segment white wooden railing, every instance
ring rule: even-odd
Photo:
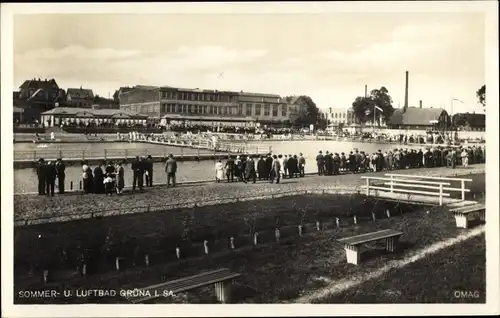
[[[402,193],[428,195],[431,196],[437,196],[439,200],[439,205],[443,205],[443,198],[451,196],[449,192],[461,192],[461,200],[465,200],[465,193],[470,192],[470,189],[465,188],[465,182],[472,182],[472,179],[458,178],[435,177],[431,176],[405,175],[403,174],[387,174],[383,177],[362,176],[361,178],[366,180],[365,189],[367,197],[370,195],[370,190],[377,190],[386,191],[392,193],[397,192]],[[461,184],[460,188],[455,188],[450,186],[450,181],[459,182]],[[380,181],[386,181],[381,184],[379,183],[375,185],[370,183],[371,180]]]
[[[418,180],[401,179],[394,177],[382,177],[362,176],[361,178],[366,180],[366,183],[364,187],[366,195],[369,196],[371,190],[376,190],[387,191],[391,193],[398,192],[403,193],[436,196],[439,198],[439,205],[443,205],[443,197],[449,197],[451,194],[443,192],[450,183],[446,182],[438,182]],[[369,183],[371,180],[380,181],[389,181],[382,184],[373,185]],[[439,190],[437,191],[427,191],[410,189],[406,189],[405,187],[418,188],[430,190]]]
[[[440,182],[445,181],[453,181],[460,182],[461,185],[460,188],[444,188],[444,190],[448,191],[457,192],[461,192],[461,200],[465,200],[465,193],[471,191],[465,187],[465,182],[472,182],[473,180],[472,179],[460,178],[439,177],[433,176],[421,176],[413,175],[397,174],[393,174],[389,173],[391,174],[385,174],[385,176],[392,178],[405,178],[411,180],[436,180]]]

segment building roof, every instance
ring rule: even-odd
[[[91,89],[75,88],[68,88],[67,91],[66,95],[71,97],[72,98],[90,99],[94,98],[94,95],[92,90]]]
[[[280,98],[281,96],[276,94],[260,93],[244,92],[243,90],[239,92],[234,91],[220,90],[210,89],[190,88],[186,88],[174,87],[165,85],[160,88],[169,89],[180,91],[190,92],[211,93],[221,93],[237,95],[243,96],[262,97],[269,97]]]
[[[403,109],[396,109],[390,119],[389,122],[390,125],[422,126],[429,125],[431,120],[439,120],[440,115],[446,110],[439,108],[426,108],[408,107],[405,112]]]
[[[71,107],[57,107],[41,114],[43,115],[68,115],[73,116],[79,114],[79,115],[88,116],[92,115],[95,116],[102,117],[125,118],[119,116],[143,118],[147,118],[149,116],[132,111],[128,111],[116,109],[87,109]]]
[[[484,127],[486,126],[485,121],[485,114],[465,113],[458,113],[453,115],[453,121],[456,122],[462,122],[462,123],[470,126],[471,127]],[[457,119],[460,118],[460,120]]]
[[[45,79],[43,80],[39,78],[37,79],[27,80],[18,88],[23,89],[35,88],[36,89],[41,88],[47,90],[49,90],[54,89],[53,85],[57,86],[54,88],[59,89],[59,88],[56,82],[53,78],[49,80]]]

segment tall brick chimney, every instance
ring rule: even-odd
[[[410,72],[406,71],[405,82],[405,93],[404,108],[406,109],[408,106],[408,94],[409,78],[409,73]]]

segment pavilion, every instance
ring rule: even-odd
[[[63,124],[68,125],[74,123],[78,124],[82,123],[86,124],[91,123],[99,124],[104,123],[119,125],[117,124],[146,124],[149,115],[145,115],[132,111],[128,111],[117,109],[94,109],[63,107],[57,107],[41,114],[42,123],[47,127],[59,126]]]

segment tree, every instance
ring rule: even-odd
[[[383,86],[379,89],[375,89],[370,92],[370,96],[366,97],[357,97],[352,105],[354,116],[360,123],[365,123],[368,121],[373,121],[374,115],[375,111],[375,118],[378,123],[380,123],[379,119],[386,120],[391,117],[394,111],[392,104],[392,99],[388,93],[388,90]],[[382,111],[375,109],[375,106],[381,109]]]
[[[484,108],[485,104],[485,85],[482,85],[476,92],[476,96],[477,96],[479,101],[483,106]]]
[[[296,100],[295,105],[297,105],[296,109],[292,109],[290,116],[290,120],[294,126],[301,127],[312,125],[310,124],[317,126],[321,119],[318,115],[319,115],[319,109],[311,98],[310,96],[302,95]],[[286,97],[285,100],[290,101],[292,97]]]

